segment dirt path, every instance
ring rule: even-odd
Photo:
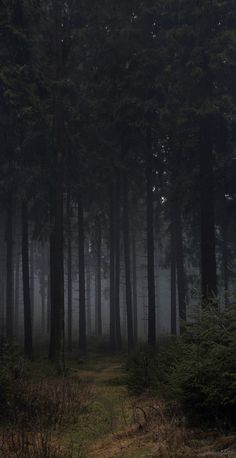
[[[118,358],[99,357],[90,360],[75,370],[82,381],[88,388],[90,400],[85,412],[79,417],[79,423],[65,435],[65,440],[74,443],[74,458],[147,458],[156,457],[173,458],[184,457],[188,458],[201,457],[215,458],[219,457],[236,457],[236,443],[235,436],[227,437],[215,437],[213,433],[209,434],[189,430],[177,423],[178,419],[167,414],[165,406],[158,400],[150,397],[134,398],[130,397],[124,382],[124,373],[122,369],[122,360]]]
[[[145,443],[144,436],[139,428],[138,417],[134,412],[135,400],[129,397],[126,386],[123,382],[124,377],[124,373],[122,369],[122,360],[118,358],[100,357],[80,365],[78,372],[79,377],[88,388],[90,401],[86,411],[80,416],[78,424],[65,434],[65,441],[74,443],[75,457],[78,458],[78,455],[84,458],[102,458],[125,457],[129,458],[150,457],[150,449],[149,445]]]

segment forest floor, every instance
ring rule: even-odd
[[[64,443],[68,441],[74,443],[74,456],[86,458],[118,458],[177,457],[236,457],[236,436],[232,435],[227,436],[215,430],[209,431],[193,430],[185,427],[174,411],[170,412],[162,401],[150,396],[144,396],[134,397],[129,395],[125,382],[125,376],[123,368],[124,358],[104,356],[99,355],[76,367],[72,368],[89,390],[90,396],[90,401],[85,411],[79,418],[79,422],[74,428],[64,432],[63,437]]]
[[[6,458],[23,456],[27,458],[47,456],[53,456],[73,458],[151,458],[157,457],[172,458],[187,457],[191,458],[198,457],[236,457],[236,435],[226,435],[216,430],[207,431],[187,428],[184,424],[184,419],[179,417],[175,408],[169,408],[161,401],[151,395],[131,396],[127,390],[124,367],[125,361],[125,356],[110,356],[98,354],[91,354],[86,359],[78,361],[77,356],[67,362],[68,372],[65,380],[55,375],[45,363],[36,362],[32,363],[30,369],[31,375],[27,387],[30,399],[34,399],[34,393],[39,393],[51,418],[54,414],[56,427],[48,431],[48,438],[59,451],[57,455],[38,453],[36,449],[46,447],[47,439],[44,428],[42,437],[33,431],[33,420],[27,430],[28,442],[34,442],[35,454],[29,451],[23,455],[19,454],[19,449],[25,442],[25,432],[9,431],[0,430],[0,457]],[[63,410],[59,409],[61,401],[63,405]],[[31,450],[29,445],[27,449]]]

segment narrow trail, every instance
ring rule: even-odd
[[[142,419],[139,419],[137,413],[135,416],[135,399],[130,398],[126,387],[123,382],[124,374],[122,368],[122,360],[115,357],[99,357],[81,365],[78,371],[78,376],[87,387],[91,400],[85,413],[82,414],[79,420],[79,424],[68,434],[68,438],[75,444],[75,457],[77,458],[79,451],[81,457],[92,458],[111,458],[115,457],[119,458],[123,457],[132,458],[150,457],[150,446],[146,442],[146,434],[142,433],[141,428]]]
[[[192,431],[178,424],[178,420],[174,414],[172,418],[166,414],[165,406],[162,402],[148,396],[144,396],[137,398],[129,396],[124,380],[124,372],[122,368],[124,360],[118,357],[108,357],[99,355],[75,368],[75,375],[79,377],[88,390],[89,405],[79,418],[79,423],[63,435],[65,442],[74,444],[74,458],[153,458],[157,457],[170,458],[184,457],[188,458],[203,457],[213,458],[222,457],[236,457],[236,436],[222,436],[196,431]]]

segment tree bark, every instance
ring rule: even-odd
[[[51,311],[50,328],[51,330],[49,355],[51,360],[56,363],[59,370],[64,373],[65,368],[64,351],[64,268],[63,213],[63,194],[64,172],[64,111],[62,89],[60,84],[55,88],[54,99],[54,161],[52,165],[52,176],[53,184],[51,214],[52,226],[50,240],[50,293]],[[63,53],[62,48],[63,44],[62,33],[62,25],[63,21],[62,16],[62,4],[57,0],[53,0],[54,26],[54,40],[55,60],[54,64],[55,76],[55,81],[59,84],[63,80],[64,72]]]
[[[29,266],[29,248],[28,225],[28,211],[27,204],[24,200],[22,203],[22,265],[23,287],[24,313],[24,351],[25,355],[30,359],[32,358],[32,322],[30,296],[30,289]]]
[[[30,293],[31,311],[32,329],[33,331],[34,327],[34,244],[32,239],[31,238],[30,248],[29,253],[30,251]]]
[[[176,263],[177,273],[178,295],[179,313],[180,321],[185,322],[186,320],[186,284],[184,264],[183,236],[182,223],[182,219],[180,207],[180,203],[177,201],[175,205],[175,222],[176,240],[175,245],[176,243]]]
[[[115,201],[114,196],[114,184],[111,184],[110,189],[110,342],[111,350],[114,351],[116,347],[116,335],[115,314],[115,228],[114,209],[114,205]]]
[[[84,247],[84,212],[83,203],[82,190],[80,189],[78,200],[78,217],[79,249],[79,347],[82,352],[86,352],[87,347],[86,330],[86,312],[85,289],[85,270]]]
[[[96,299],[95,304],[95,324],[96,332],[97,336],[101,337],[102,335],[102,320],[101,299],[101,245],[102,241],[101,228],[101,222],[99,217],[97,218],[96,237],[96,263],[95,284],[95,295]]]
[[[46,291],[45,285],[46,265],[46,259],[45,246],[43,243],[41,250],[42,255],[41,258],[40,278],[40,284],[41,304],[41,326],[43,336],[45,334],[46,326],[46,300],[45,289]]]
[[[116,342],[117,350],[120,350],[122,345],[121,335],[120,312],[120,181],[118,176],[116,183],[115,190],[114,208],[115,206],[115,290],[114,288],[115,294],[115,320],[116,338]]]
[[[214,204],[214,186],[213,163],[213,148],[211,134],[211,128],[209,119],[203,119],[200,128],[200,199],[201,221],[201,280],[203,305],[214,298],[217,293],[216,259],[215,246],[215,227]]]
[[[137,287],[137,268],[136,247],[136,234],[134,226],[134,220],[132,223],[132,262],[132,276],[133,286],[132,284],[133,308],[134,328],[134,342],[136,345],[138,338],[138,308]]]
[[[150,150],[148,156],[148,161],[146,169],[146,184],[147,188],[146,193],[147,223],[147,265],[148,287],[148,342],[151,346],[156,344],[156,320],[155,297],[155,282],[154,259],[154,226],[153,209],[154,205],[153,200],[153,180],[152,155]],[[148,148],[151,148],[150,144]]]
[[[6,250],[7,248],[6,257],[6,316],[6,334],[8,342],[11,343],[13,338],[13,226],[12,215],[13,211],[12,192],[9,192],[7,202],[7,215],[6,238]]]
[[[17,250],[16,254],[15,273],[15,284],[14,289],[15,287],[14,296],[14,334],[17,336],[19,332],[19,296],[20,290],[19,292],[20,286],[20,255]],[[18,249],[18,244],[17,247]]]
[[[175,211],[173,207],[174,205],[175,204],[171,203],[172,206],[171,211],[171,334],[176,336],[177,332],[177,324],[176,320],[177,314],[176,305],[177,307],[177,302],[176,298],[177,298],[176,269],[176,240]]]
[[[87,247],[86,252],[87,256],[86,267],[86,286],[87,310],[87,321],[86,319],[87,325],[87,335],[90,336],[91,336],[92,330],[92,326],[91,307],[91,280],[90,261],[89,242],[89,240],[88,239],[86,245]]]
[[[71,351],[72,349],[72,257],[71,236],[72,236],[71,231],[71,210],[70,195],[68,191],[67,196],[67,294],[68,316],[68,350]]]
[[[130,248],[130,234],[129,211],[129,191],[127,179],[127,176],[124,176],[123,181],[123,228],[124,250],[125,274],[125,284],[126,300],[127,322],[128,351],[132,349],[134,345],[133,318],[132,301],[131,273]]]

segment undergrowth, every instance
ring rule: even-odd
[[[176,400],[180,407],[191,423],[205,423],[230,428],[234,427],[236,423],[236,314],[235,306],[228,308],[220,313],[215,306],[209,306],[199,312],[193,323],[187,325],[181,338],[168,338],[159,340],[156,347],[140,346],[127,360],[127,381],[130,393],[139,394],[150,391],[170,401]]]

